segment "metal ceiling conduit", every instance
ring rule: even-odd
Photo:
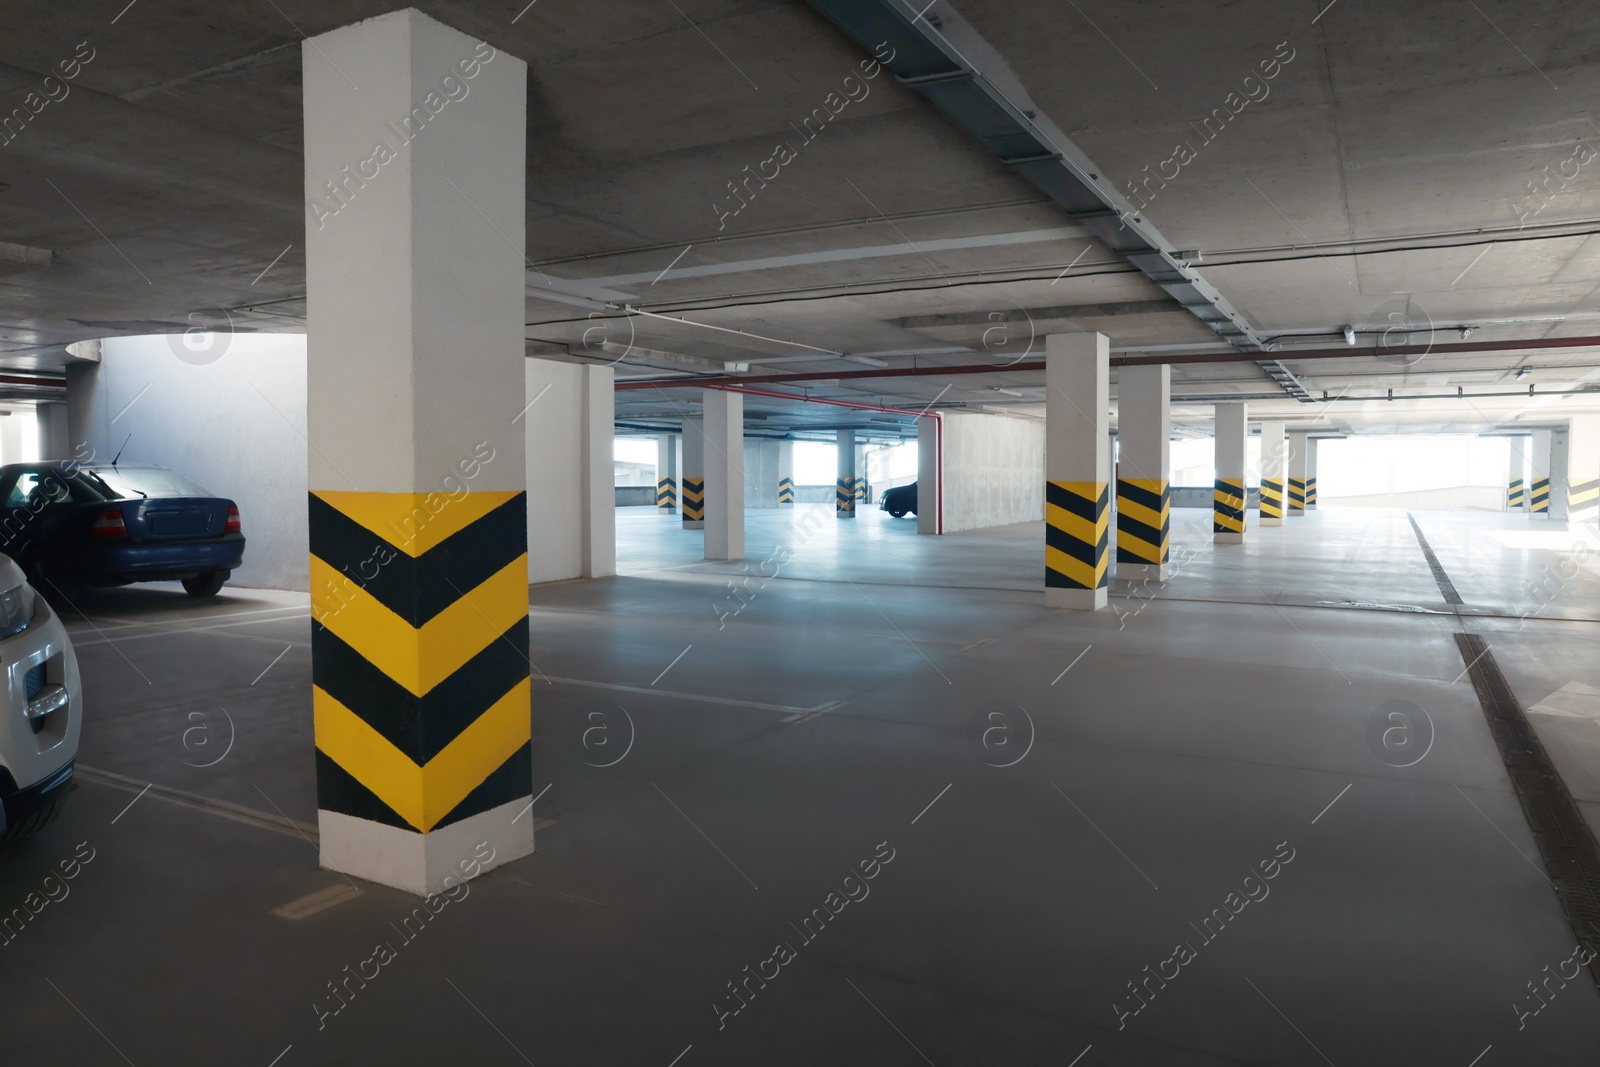
[[[811,6],[872,54],[904,84],[920,93],[983,143],[1007,166],[1039,188],[1064,210],[1066,214],[1237,349],[1260,352],[1270,347],[1217,289],[1195,272],[1153,225],[1143,218],[1083,152],[1032,103],[1022,86],[1010,76],[1001,55],[946,5],[935,16],[904,0],[809,0]],[[1253,359],[1289,396],[1310,403],[1310,393],[1279,361]]]
[[[744,383],[771,384],[905,377],[935,377],[975,374],[1008,374],[1044,371],[1044,360],[1026,360],[1007,365],[988,364],[890,368],[860,371],[818,372],[738,378],[724,377],[694,378],[618,382],[618,390],[672,387],[717,387]],[[1417,357],[1412,366],[1428,355],[1512,352],[1600,347],[1600,336],[1366,348],[1348,347],[1300,350],[1286,356],[1292,361],[1329,359],[1338,360]],[[1258,362],[1247,352],[1218,352],[1153,356],[1111,356],[1112,367],[1189,364],[1229,364]]]

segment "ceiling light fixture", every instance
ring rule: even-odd
[[[1344,339],[1347,345],[1352,346],[1356,345],[1356,333],[1353,326],[1345,326],[1342,332]]]

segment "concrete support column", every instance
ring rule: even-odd
[[[1282,526],[1285,510],[1285,464],[1286,443],[1284,422],[1262,422],[1261,431],[1260,464],[1261,471],[1259,507],[1261,526]]]
[[[778,484],[778,508],[793,509],[795,500],[795,488],[793,474],[793,440],[779,440],[777,444]]]
[[[657,437],[658,448],[657,471],[657,506],[660,513],[675,513],[677,509],[677,448],[676,435],[662,434]]]
[[[314,717],[321,865],[418,894],[432,894],[533,850],[532,819],[518,819],[531,800],[525,451],[524,405],[525,64],[413,10],[401,10],[310,38],[302,44],[307,281],[309,523]],[[453,95],[446,111],[423,106],[441,99],[439,86]]]
[[[1571,421],[1568,448],[1567,495],[1567,522],[1594,524],[1600,521],[1600,415],[1575,416]]]
[[[869,486],[867,457],[868,445],[858,443],[855,447],[855,458],[854,463],[855,475],[853,487],[855,501],[858,509],[864,507],[868,498]]]
[[[1306,505],[1308,510],[1317,510],[1317,465],[1319,438],[1308,438],[1306,444]]]
[[[1214,505],[1214,542],[1220,544],[1243,544],[1247,525],[1247,499],[1246,477],[1248,434],[1247,407],[1245,403],[1223,403],[1215,406],[1214,464],[1215,472]]]
[[[1527,437],[1516,436],[1508,438],[1507,508],[1511,511],[1519,511],[1524,510],[1527,500],[1526,469]]]
[[[582,575],[586,578],[611,576],[616,573],[614,426],[614,368],[610,365],[586,365],[581,368],[582,411],[581,426],[581,504],[583,511]]]
[[[1568,518],[1568,499],[1567,490],[1570,480],[1570,430],[1564,428],[1552,431],[1550,455],[1549,506],[1548,518],[1552,521],[1565,522]]]
[[[1292,517],[1304,517],[1307,507],[1309,447],[1309,436],[1304,433],[1289,434],[1287,459],[1288,469],[1288,503],[1287,516]]]
[[[1120,578],[1167,578],[1170,534],[1170,366],[1162,365],[1123,367],[1119,374],[1118,399],[1119,421],[1117,479],[1117,573]]]
[[[1552,452],[1552,432],[1548,430],[1535,430],[1531,436],[1529,501],[1530,517],[1549,518],[1550,477]]]
[[[63,462],[73,458],[68,425],[68,406],[64,403],[40,403],[36,408],[41,460]]]
[[[1045,606],[1097,611],[1106,606],[1108,595],[1109,492],[1106,479],[1110,457],[1108,434],[1109,376],[1109,338],[1099,333],[1051,334],[1046,339],[1046,497]]]
[[[854,519],[856,512],[856,451],[853,430],[837,430],[837,443],[836,517],[840,519]]]
[[[917,531],[919,535],[938,535],[942,533],[942,526],[939,520],[941,514],[942,470],[942,427],[940,418],[931,416],[917,418],[918,464],[917,501]]]
[[[683,529],[702,529],[704,525],[706,500],[705,493],[705,425],[703,419],[684,419],[682,430],[682,467],[681,508]]]
[[[744,477],[743,394],[727,391],[702,389],[705,433],[705,494],[706,516],[704,556],[709,560],[738,560],[744,557]]]
[[[23,462],[23,424],[25,416],[19,412],[0,412],[0,463],[9,464]]]

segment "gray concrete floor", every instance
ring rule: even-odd
[[[1583,974],[1519,1024],[1516,1006],[1574,947],[1450,636],[1463,626],[1484,633],[1576,792],[1600,812],[1600,667],[1593,653],[1600,589],[1594,562],[1541,598],[1527,589],[1570,543],[1561,526],[1492,514],[1418,513],[1423,529],[1466,602],[1463,620],[1446,609],[1403,512],[1328,511],[1253,534],[1245,547],[1212,548],[1207,514],[1175,512],[1176,572],[1164,587],[1117,587],[1112,610],[1087,615],[1042,609],[1040,525],[927,538],[875,511],[797,537],[795,512],[749,511],[749,566],[701,562],[699,535],[642,508],[619,511],[619,578],[531,589],[533,640],[538,852],[476,881],[320,1030],[315,1005],[416,903],[378,886],[294,921],[272,910],[344,882],[317,867],[311,843],[169,797],[84,779],[62,819],[37,839],[0,855],[0,908],[14,908],[84,841],[96,858],[0,952],[0,1062],[42,1064],[699,1064],[1591,1064],[1600,1045],[1600,997]],[[306,598],[238,589],[200,606],[167,587],[94,594],[73,626],[89,704],[80,762],[134,780],[304,821],[314,818]],[[1395,767],[1367,739],[1375,711],[1393,700],[1417,705],[1433,726],[1425,758]],[[895,858],[812,942],[794,928],[885,841]],[[1196,929],[1260,863],[1292,848],[1294,859],[1208,944]],[[783,941],[796,956],[722,1029],[714,1005]],[[1183,941],[1196,955],[1134,1016],[1113,1008]]]

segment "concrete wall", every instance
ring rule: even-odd
[[[1319,507],[1370,507],[1441,510],[1468,509],[1506,511],[1506,489],[1499,486],[1456,486],[1401,492],[1338,497],[1319,492]]]
[[[218,335],[209,340],[162,335],[105,339],[100,364],[76,363],[68,367],[68,455],[89,462],[109,462],[127,438],[121,461],[165,465],[239,505],[247,543],[243,564],[231,580],[240,586],[308,590],[306,395],[306,348],[304,335],[270,334]]]
[[[540,546],[539,551],[529,553],[529,584],[582,576],[583,563],[583,523],[579,504],[582,479],[579,458],[582,439],[582,366],[531,358],[526,360],[526,401],[533,403],[524,416],[527,432],[528,527],[529,544]]]
[[[1044,516],[1044,467],[1045,423],[1041,420],[953,412],[945,414],[944,469],[944,531],[951,532],[1042,520]]]

